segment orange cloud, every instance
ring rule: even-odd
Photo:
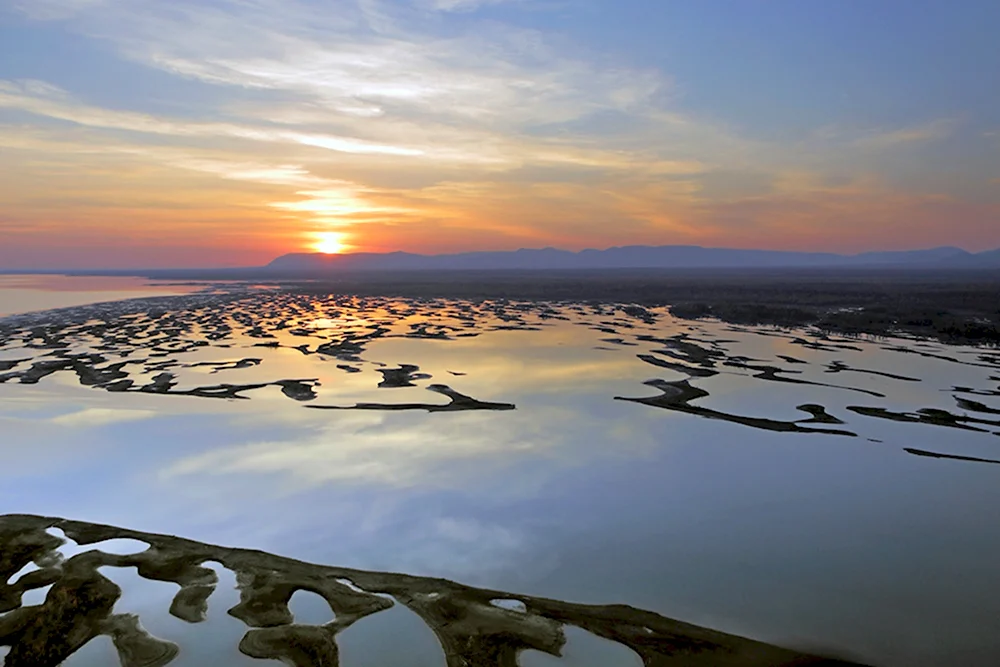
[[[76,265],[147,261],[161,264],[258,264],[284,252],[309,249],[318,233],[335,232],[358,250],[439,252],[552,245],[574,249],[627,244],[693,243],[725,246],[855,250],[903,245],[960,244],[975,250],[1000,245],[997,180],[976,172],[967,178],[930,160],[912,161],[914,150],[932,151],[974,130],[953,119],[934,119],[902,127],[817,129],[801,141],[761,140],[684,111],[663,93],[672,90],[667,73],[617,64],[536,32],[493,23],[445,38],[437,34],[434,10],[461,10],[484,0],[433,0],[371,12],[370,2],[332,14],[312,4],[267,0],[210,7],[195,0],[110,2],[35,0],[16,5],[35,20],[74,19],[61,24],[126,59],[213,90],[210,96],[177,100],[158,110],[126,95],[112,108],[41,81],[0,81],[0,267],[69,262]]]

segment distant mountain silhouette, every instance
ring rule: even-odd
[[[974,254],[969,261],[969,265],[979,268],[1000,268],[1000,249]]]
[[[263,268],[276,273],[321,273],[343,271],[481,270],[540,269],[740,268],[807,268],[819,267],[866,268],[891,267],[908,268],[1000,268],[1000,249],[976,254],[954,247],[944,247],[913,251],[871,252],[854,255],[821,253],[713,248],[694,246],[624,246],[603,250],[589,249],[575,252],[551,248],[431,255],[425,255],[402,252],[329,255],[318,253],[292,253],[277,258]]]

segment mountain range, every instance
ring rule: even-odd
[[[279,274],[319,274],[331,272],[376,271],[454,270],[630,269],[765,268],[895,268],[1000,269],[1000,249],[974,254],[955,246],[909,251],[870,252],[852,255],[807,252],[756,250],[671,245],[666,246],[634,246],[614,247],[603,250],[589,249],[576,252],[551,248],[427,255],[402,252],[341,254],[293,253],[278,257],[263,268],[265,272]]]

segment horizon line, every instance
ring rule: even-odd
[[[554,251],[577,255],[587,252],[604,252],[629,248],[658,249],[669,248],[745,252],[762,252],[789,255],[818,255],[847,258],[886,253],[917,253],[938,250],[954,250],[973,256],[1000,251],[1000,247],[979,251],[973,251],[958,245],[935,246],[904,249],[878,249],[849,253],[818,250],[795,250],[764,248],[748,248],[721,246],[706,246],[694,244],[672,244],[656,245],[635,244],[573,250],[549,246],[533,248],[523,247],[512,250],[472,250],[437,253],[424,253],[401,250],[376,252],[370,251],[327,253],[316,251],[295,251],[283,253],[274,257],[266,263],[257,265],[230,265],[173,266],[167,267],[133,266],[119,267],[97,266],[70,268],[64,267],[30,268],[0,267],[0,275],[70,275],[94,272],[124,273],[129,272],[212,271],[229,271],[265,269],[275,260],[288,256],[325,257],[330,259],[369,256],[406,255],[424,257],[450,257],[483,253],[512,254],[519,252]],[[669,269],[673,267],[600,267],[571,269],[538,267],[534,270],[595,270],[634,269]],[[722,270],[729,268],[751,269],[786,268],[761,266],[757,267],[704,267],[709,269]],[[522,268],[512,269],[482,269],[487,270],[529,270]],[[683,269],[693,269],[699,267],[676,267]]]

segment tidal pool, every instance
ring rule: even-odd
[[[169,535],[344,568],[444,578],[479,588],[584,604],[620,603],[734,635],[873,665],[993,665],[1000,661],[1000,571],[1000,353],[904,339],[864,340],[674,319],[663,310],[608,304],[481,302],[360,298],[232,288],[224,293],[132,300],[0,319],[0,514],[44,515]],[[239,600],[221,567],[206,626],[188,625],[166,613],[177,586],[143,580],[128,568],[109,574],[151,634],[181,646],[173,665],[261,663],[235,650],[246,627],[223,612]],[[399,606],[362,619],[338,635],[341,665],[443,665],[442,648],[418,616]],[[638,654],[590,634],[569,634],[563,660],[526,650],[521,665],[637,665]],[[115,660],[111,641],[101,636],[65,663],[81,667]],[[325,623],[331,611],[303,593],[290,603],[297,622]]]

